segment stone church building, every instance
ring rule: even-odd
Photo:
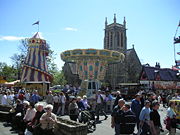
[[[107,17],[105,21],[105,26],[104,45],[104,49],[115,50],[120,52],[124,54],[125,55],[125,59],[123,62],[115,63],[108,65],[104,82],[109,85],[113,88],[115,88],[119,86],[119,83],[135,83],[139,82],[140,75],[142,67],[141,63],[134,48],[134,45],[131,49],[127,49],[126,25],[126,21],[124,17],[123,25],[116,22],[116,15],[114,15],[114,21],[112,24],[108,24],[107,19]],[[76,65],[72,63],[65,63],[63,68],[64,74],[68,82],[69,83],[76,86],[80,85],[81,81],[79,79],[77,74]]]
[[[120,52],[124,54],[125,56],[125,60],[122,62],[117,63],[109,65],[107,69],[105,80],[106,83],[110,84],[110,86],[114,88],[118,87],[119,83],[137,83],[139,82],[139,78],[142,68],[142,66],[140,61],[134,48],[134,44],[133,47],[131,49],[127,49],[127,45],[126,26],[126,21],[124,16],[124,19],[123,24],[120,24],[116,22],[116,15],[114,15],[114,21],[112,24],[108,24],[107,19],[107,17],[105,21],[105,26],[104,45],[104,49],[115,50]]]

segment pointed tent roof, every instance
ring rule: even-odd
[[[31,38],[37,38],[41,39],[40,34],[39,36],[39,32],[38,32]]]

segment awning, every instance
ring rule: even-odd
[[[9,82],[4,83],[5,86],[13,86],[21,81],[19,80],[15,80],[17,81]]]

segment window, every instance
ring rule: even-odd
[[[121,47],[123,47],[123,33],[121,33]]]
[[[117,35],[117,46],[120,46],[120,41],[119,43],[120,37],[119,33],[118,31],[116,37]]]
[[[110,39],[110,47],[112,47],[113,41],[113,32],[111,32]]]
[[[91,64],[89,67],[89,71],[93,71],[93,66]]]

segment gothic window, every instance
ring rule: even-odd
[[[123,33],[121,33],[121,47],[123,47]]]
[[[120,40],[119,32],[117,32],[117,46],[121,46],[120,45],[119,39]]]
[[[113,32],[111,32],[110,39],[110,47],[112,47],[113,39]]]
[[[107,48],[109,48],[109,33],[108,31],[107,38]]]

